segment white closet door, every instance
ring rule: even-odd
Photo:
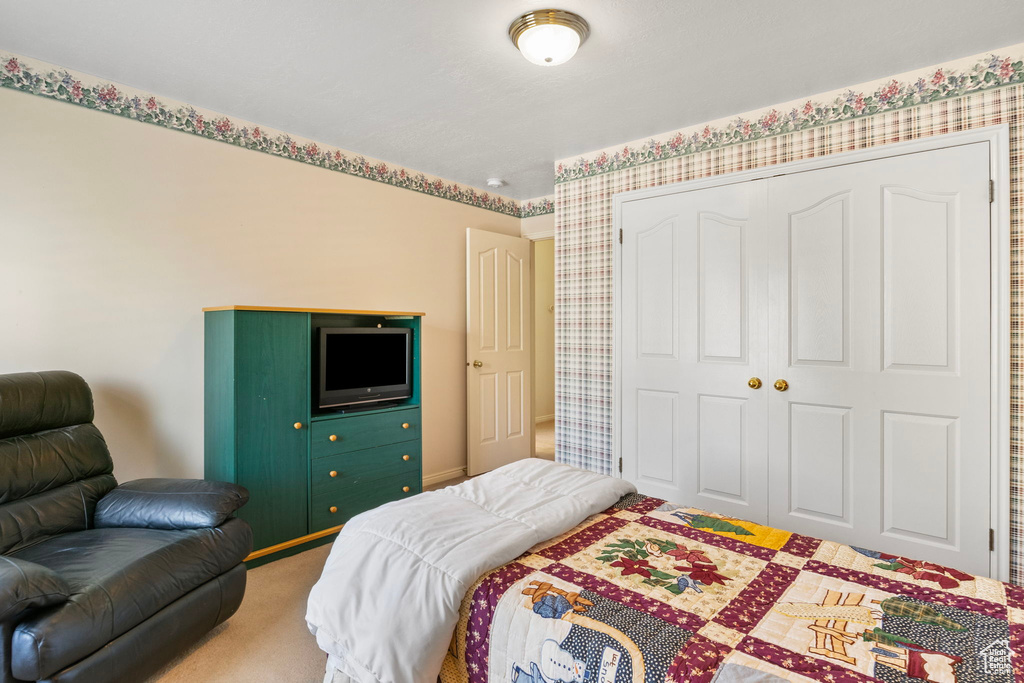
[[[769,402],[770,525],[876,550],[934,561],[983,575],[989,572],[988,536],[990,503],[990,287],[989,146],[986,142],[771,178],[769,182],[770,373],[766,380]],[[788,391],[778,391],[770,385],[780,379],[788,382]]]
[[[768,388],[752,389],[747,384],[752,377],[765,378],[767,341],[767,290],[764,180],[627,202],[622,205],[621,300],[621,450],[624,478],[635,483],[642,493],[760,522],[767,519],[766,448]]]

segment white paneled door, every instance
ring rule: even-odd
[[[623,206],[621,342],[623,477],[636,483],[642,492],[756,521],[767,522],[766,391],[750,387],[767,366],[767,302],[765,181],[737,184],[631,202]]]
[[[987,141],[690,190],[622,200],[618,216],[623,241],[618,260],[618,440],[624,476],[649,495],[810,535],[988,574],[992,459],[990,145]]]
[[[531,455],[532,430],[531,385],[531,294],[532,272],[529,240],[481,230],[467,228],[467,474],[474,476]]]
[[[979,574],[988,574],[991,429],[989,144],[979,143],[778,177],[770,180],[769,225],[770,336],[768,378],[787,382],[786,391],[771,390],[769,405],[770,525],[914,558],[923,558]]]

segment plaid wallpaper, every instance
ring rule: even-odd
[[[612,197],[616,193],[913,139],[1008,122],[1011,132],[1011,253],[1012,283],[1011,318],[1012,335],[1011,482],[1011,580],[1024,584],[1024,407],[1024,299],[1021,288],[1024,271],[1024,156],[1021,146],[1024,135],[1024,85],[1015,83],[938,101],[662,159],[557,183],[555,201],[556,245],[556,448],[558,460],[600,472],[612,473],[612,276],[613,254]]]

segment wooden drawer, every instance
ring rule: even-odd
[[[343,453],[361,450],[383,445],[419,439],[421,434],[420,415],[419,407],[378,413],[349,415],[331,419],[312,422],[311,431],[311,457],[315,459]],[[336,437],[335,441],[330,440],[331,435]]]
[[[335,492],[342,488],[361,485],[367,482],[403,474],[411,482],[421,482],[421,444],[418,440],[348,453],[344,453],[320,458],[313,461],[311,470],[312,482],[311,490],[313,496]]]
[[[312,501],[310,533],[343,524],[353,516],[391,501],[415,495],[421,491],[421,483],[418,476],[400,474],[375,481],[371,484],[353,487],[341,487],[337,491],[313,496]],[[403,491],[403,487],[409,487],[409,492]],[[332,514],[331,507],[337,508]]]

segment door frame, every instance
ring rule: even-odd
[[[531,409],[531,457],[536,457],[536,443],[537,407],[537,362],[536,325],[534,325],[530,372],[531,376],[531,390],[532,394]],[[537,296],[536,287],[536,243],[543,241],[555,241],[554,228],[549,230],[539,231],[527,234],[522,234],[523,238],[530,240],[530,251],[532,274],[530,305],[531,315],[535,313]],[[557,413],[557,399],[553,408]],[[552,310],[553,315],[557,313],[557,307]]]
[[[617,241],[622,222],[622,207],[626,202],[850,164],[983,142],[990,144],[990,174],[994,194],[990,206],[991,297],[990,330],[992,364],[990,369],[991,415],[990,524],[994,535],[994,548],[990,553],[990,575],[998,580],[1009,581],[1010,553],[1010,397],[1011,390],[1010,357],[1010,135],[1008,123],[883,145],[698,179],[615,194],[613,198],[613,240]],[[614,471],[621,477],[621,456],[622,385],[619,380],[621,368],[622,304],[621,270],[622,251],[620,241],[613,256],[613,367],[612,435]]]

